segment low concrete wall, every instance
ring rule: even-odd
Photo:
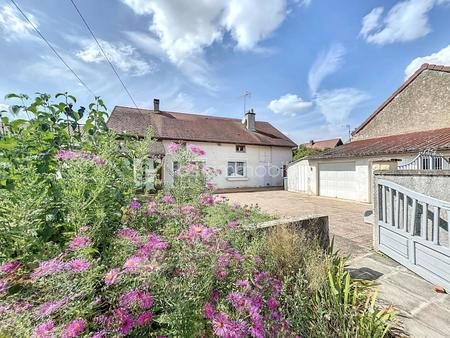
[[[312,216],[279,219],[247,226],[247,229],[251,230],[258,229],[268,229],[279,226],[287,227],[291,227],[298,231],[302,232],[308,240],[319,240],[320,245],[325,249],[329,247],[330,243],[329,226],[329,221],[328,216],[318,215],[310,215]]]
[[[374,185],[373,189],[374,213],[373,240],[373,246],[375,250],[378,250],[378,225],[379,215],[377,211],[378,209],[377,183],[378,179],[384,179],[401,185],[409,189],[431,197],[450,202],[450,171],[443,171],[405,170],[397,170],[393,171],[374,171]]]

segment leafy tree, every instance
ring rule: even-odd
[[[293,160],[295,161],[307,156],[315,155],[321,152],[320,150],[308,148],[304,145],[303,144],[298,146],[298,148],[294,150]]]

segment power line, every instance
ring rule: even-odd
[[[122,80],[111,61],[109,59],[103,48],[96,37],[86,20],[84,18],[82,14],[73,0],[70,0],[70,1],[74,7],[81,18],[86,27],[87,28],[94,39],[103,55],[107,61],[126,92],[131,100],[135,107],[139,110],[139,108],[137,105],[130,92],[123,81]]]
[[[53,52],[60,60],[70,71],[78,80],[94,97],[96,96],[92,90],[87,85],[76,73],[65,61],[62,57],[55,49],[51,44],[43,35],[33,23],[21,9],[18,5],[14,0],[10,0],[11,2],[17,9],[31,26],[38,35],[45,41],[48,46]]]

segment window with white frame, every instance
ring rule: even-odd
[[[231,161],[229,163],[228,161],[227,172],[227,176],[230,177],[245,177],[246,175],[246,171],[245,162]]]
[[[247,152],[246,151],[246,149],[245,145],[236,145],[236,152],[243,153]]]

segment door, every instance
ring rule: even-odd
[[[357,179],[355,162],[350,161],[348,162],[343,162],[323,163],[319,164],[319,195],[322,196],[353,200],[357,200]]]

